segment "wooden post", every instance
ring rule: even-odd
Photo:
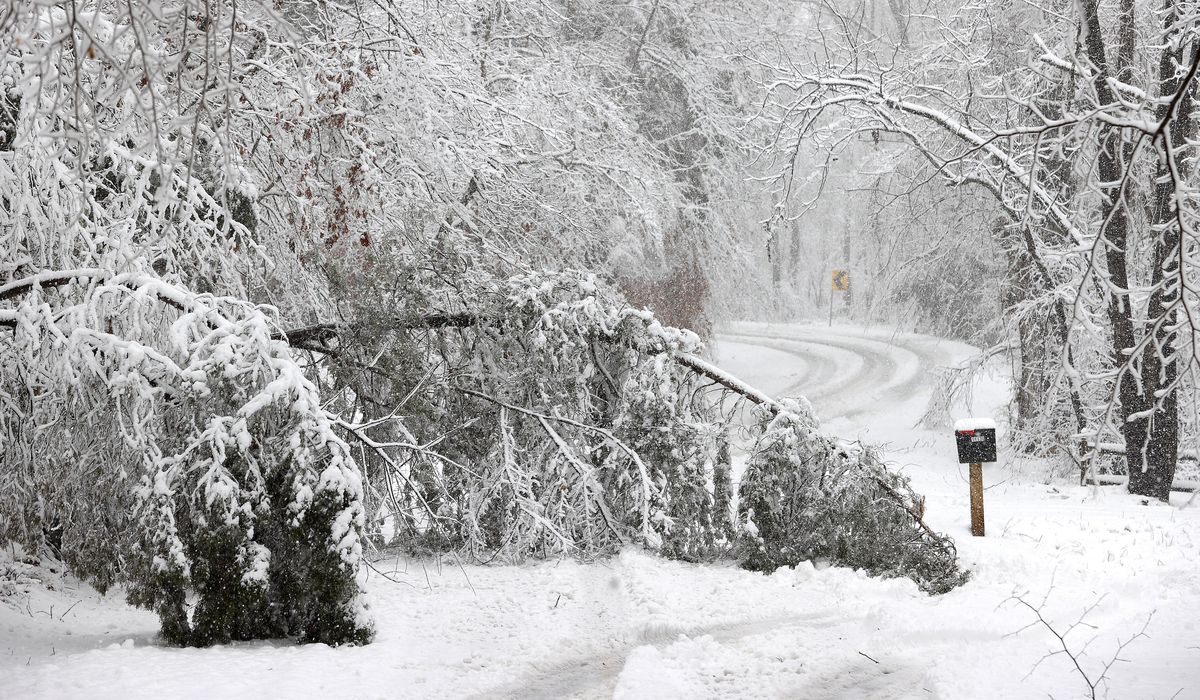
[[[985,522],[983,497],[982,464],[974,461],[969,467],[970,489],[971,529],[972,535],[981,537],[985,535]]]

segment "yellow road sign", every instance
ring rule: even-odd
[[[848,292],[850,288],[850,279],[848,270],[840,269],[833,269],[832,274],[832,291]]]

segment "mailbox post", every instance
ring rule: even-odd
[[[971,531],[973,536],[985,536],[982,472],[982,462],[996,462],[996,424],[991,418],[967,418],[955,422],[955,434],[959,463],[969,463],[971,520]]]

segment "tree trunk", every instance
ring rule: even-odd
[[[1159,123],[1168,125],[1161,137],[1163,153],[1156,172],[1151,225],[1156,236],[1151,274],[1151,294],[1147,316],[1150,325],[1147,332],[1151,337],[1142,354],[1141,379],[1148,415],[1136,419],[1144,425],[1141,443],[1126,442],[1130,492],[1167,501],[1177,462],[1179,441],[1178,400],[1179,359],[1176,349],[1175,331],[1182,273],[1179,263],[1181,231],[1177,217],[1175,176],[1190,171],[1186,162],[1170,161],[1195,133],[1194,90],[1190,85],[1174,100],[1183,87],[1183,76],[1178,72],[1186,55],[1196,50],[1194,40],[1186,52],[1183,43],[1172,51],[1170,40],[1175,30],[1176,17],[1172,0],[1164,0],[1163,21],[1164,49],[1159,60],[1159,96],[1165,101],[1158,106],[1156,117]],[[1179,169],[1171,173],[1172,164]],[[1133,468],[1140,461],[1141,469]]]
[[[802,269],[802,234],[799,221],[792,221],[790,227],[790,247],[788,271],[790,284],[788,285],[793,291],[793,299],[801,298],[802,291],[801,287]],[[794,314],[797,309],[789,309],[789,314]]]
[[[1141,376],[1130,353],[1137,343],[1129,294],[1128,255],[1129,224],[1124,177],[1128,166],[1127,160],[1128,148],[1119,127],[1106,125],[1101,128],[1101,146],[1097,163],[1098,176],[1101,183],[1101,217],[1109,298],[1108,313],[1111,328],[1113,359],[1117,372],[1117,398],[1126,453],[1130,492],[1158,497],[1158,493],[1147,493],[1147,485],[1160,479],[1160,474],[1149,474],[1154,465],[1147,461],[1148,453],[1144,448],[1149,440],[1151,421],[1160,426],[1176,420],[1175,416],[1161,413],[1172,407],[1152,400],[1162,378],[1155,373],[1149,385],[1140,385]],[[1106,55],[1097,0],[1091,0],[1084,5],[1087,56],[1095,67],[1093,84],[1100,106],[1114,104],[1116,97],[1108,81],[1114,75],[1128,75],[1128,64],[1132,56],[1133,33],[1128,25],[1133,21],[1131,0],[1122,0],[1118,31],[1121,41],[1114,70]]]
[[[781,238],[782,232],[781,228],[783,221],[777,226],[773,226],[771,222],[766,225],[768,238],[768,256],[771,269],[772,293],[772,302],[777,319],[782,316],[784,309],[784,303],[782,291],[782,284],[784,264],[784,258],[782,253],[783,247]]]
[[[901,6],[900,0],[888,0],[889,8],[897,27],[899,44],[901,48],[907,49],[909,45],[908,25],[909,21],[907,9]]]
[[[1069,381],[1068,398],[1074,420],[1071,426],[1058,422],[1052,413],[1046,421],[1045,412],[1051,405],[1053,388],[1063,362],[1072,367],[1072,340],[1067,311],[1060,296],[1052,294],[1057,282],[1040,256],[1027,223],[1015,218],[995,222],[994,237],[1002,243],[1008,258],[1003,303],[1006,312],[1020,304],[1051,295],[1053,302],[1042,315],[1027,314],[1016,321],[1019,359],[1015,425],[1025,433],[1024,449],[1036,453],[1040,439],[1049,439],[1055,444],[1069,444],[1068,430],[1082,435],[1088,428],[1077,381]],[[1072,165],[1076,149],[1066,145],[1047,157],[1036,176],[1047,192],[1056,192],[1063,201],[1074,199],[1078,188]],[[1033,118],[1059,119],[1065,116],[1064,106],[1072,100],[1075,85],[1063,82],[1052,87],[1031,112]],[[1041,234],[1052,247],[1060,248],[1068,244],[1071,235],[1055,217],[1047,217],[1041,225]],[[1084,480],[1090,465],[1086,441],[1081,440],[1069,451]]]

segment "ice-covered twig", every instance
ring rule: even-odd
[[[1084,609],[1077,620],[1061,631],[1045,618],[1042,612],[1045,605],[1045,599],[1036,607],[1020,596],[1014,596],[1009,600],[1014,600],[1034,614],[1036,619],[1011,634],[1015,635],[1034,626],[1041,626],[1053,635],[1060,647],[1040,659],[1028,673],[1031,674],[1046,660],[1060,654],[1067,655],[1077,673],[1088,686],[1090,697],[1095,700],[1097,688],[1107,681],[1109,671],[1117,661],[1126,661],[1119,657],[1126,647],[1139,638],[1148,637],[1146,633],[1155,611],[1150,612],[1140,630],[1129,638],[1123,641],[1118,640],[1118,647],[1111,657],[1105,662],[1099,674],[1094,677],[1083,668],[1081,661],[1090,641],[1078,649],[1073,649],[1066,639],[1072,631],[1082,626],[1095,629],[1094,625],[1086,622],[1086,617],[1103,601],[1104,595]]]

